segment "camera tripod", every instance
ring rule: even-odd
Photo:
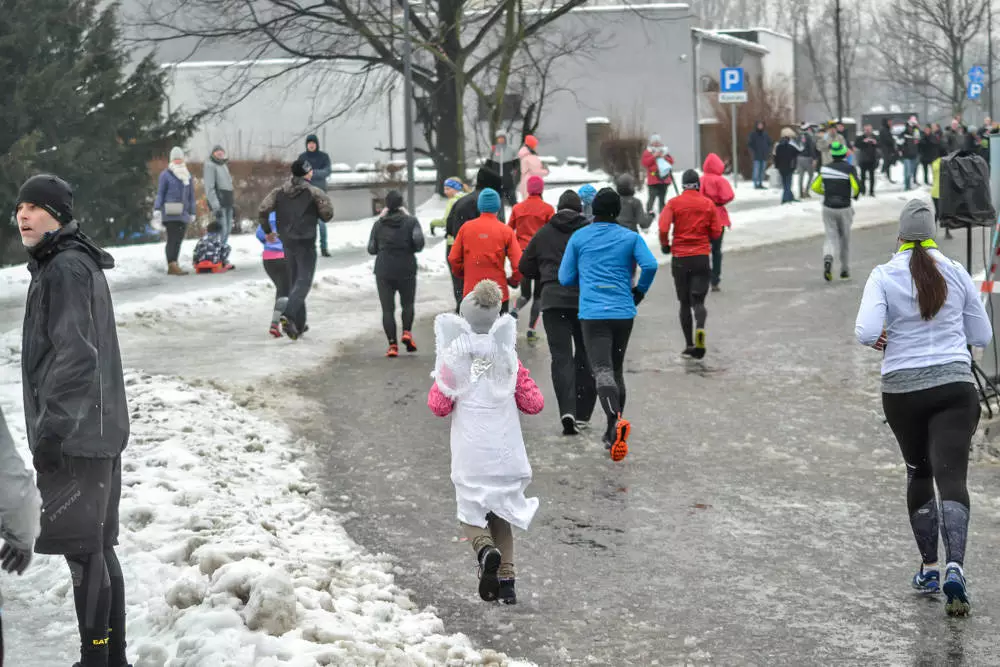
[[[1000,390],[995,381],[988,376],[973,356],[972,361],[972,372],[977,385],[979,394],[986,407],[989,419],[993,418],[994,414],[990,402],[990,398],[996,398],[1000,409]],[[984,284],[991,283],[996,272],[998,247],[1000,240],[1000,219],[993,229],[989,266],[985,268]],[[967,234],[966,245],[966,269],[972,275],[973,248],[972,231],[972,225],[967,222],[966,227]],[[987,291],[987,299],[992,298],[992,291]]]

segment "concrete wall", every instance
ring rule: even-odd
[[[705,36],[696,31],[691,35],[696,48],[700,48],[699,57],[699,63],[700,77],[703,84],[711,80],[711,92],[702,92],[699,101],[699,120],[707,120],[715,118],[713,101],[718,99],[718,87],[721,69],[727,66],[722,61],[722,50],[726,42],[735,43],[730,40],[720,41]],[[756,81],[765,72],[762,61],[765,55],[751,45],[747,45],[741,65],[744,70],[745,81]]]

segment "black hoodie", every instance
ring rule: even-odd
[[[570,209],[561,209],[534,236],[523,254],[518,268],[524,277],[539,280],[542,286],[542,310],[560,308],[578,310],[579,304],[579,290],[575,287],[566,287],[560,284],[558,277],[559,270],[566,247],[572,234],[589,223],[585,215],[578,211]]]
[[[417,219],[399,208],[389,212],[374,223],[368,245],[368,253],[376,256],[374,271],[377,278],[381,280],[405,280],[415,277],[417,272],[417,263],[415,254],[423,250],[425,241],[420,224]]]
[[[491,188],[500,193],[501,187],[500,174],[486,167],[481,167],[477,174],[476,188],[474,192],[459,199],[452,207],[446,222],[446,235],[452,239],[456,238],[461,227],[467,222],[479,217],[478,200],[479,196],[484,189]],[[501,220],[505,220],[503,206],[498,216]]]
[[[95,245],[71,222],[28,251],[31,257],[28,267],[32,277],[27,296],[22,343],[22,375],[28,443],[32,453],[40,446],[61,449],[63,455],[90,458],[114,458],[120,455],[129,438],[130,427],[120,351],[111,296],[104,270],[115,267],[113,258]]]

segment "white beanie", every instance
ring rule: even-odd
[[[185,154],[183,149],[177,146],[176,146],[171,149],[170,154],[170,161],[172,162],[176,160],[185,160]]]
[[[482,334],[489,333],[493,325],[498,319],[502,305],[503,295],[502,290],[496,282],[485,278],[479,282],[463,300],[460,306],[460,314],[468,322],[475,333]]]

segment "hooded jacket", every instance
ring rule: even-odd
[[[469,221],[460,229],[449,255],[449,262],[453,275],[464,279],[464,295],[468,295],[481,280],[488,279],[494,280],[502,288],[504,302],[509,300],[508,284],[517,285],[521,279],[519,267],[522,251],[511,229],[500,221],[494,213],[484,213],[474,220]],[[506,265],[508,257],[513,270],[510,280],[506,276]]]
[[[204,164],[203,183],[207,201],[210,209],[214,212],[220,209],[232,208],[234,199],[233,190],[233,181],[229,169],[227,159],[217,160],[213,154]]]
[[[513,207],[511,218],[509,226],[515,233],[518,242],[522,250],[526,249],[532,238],[556,213],[555,208],[543,200],[541,196],[533,195]]]
[[[285,241],[316,241],[318,220],[328,221],[332,219],[334,213],[332,204],[326,193],[313,186],[303,178],[293,176],[286,184],[271,191],[259,206],[258,219],[266,234],[271,233],[270,214],[275,212],[277,232]]]
[[[60,446],[64,456],[91,458],[117,458],[126,446],[130,435],[130,425],[120,351],[111,296],[104,270],[115,267],[113,257],[95,245],[71,222],[28,251],[31,257],[28,267],[32,276],[27,295],[22,344],[22,375],[28,443],[32,453],[41,445],[47,447]]]
[[[417,263],[415,255],[424,249],[425,240],[420,224],[416,218],[401,210],[397,209],[376,220],[373,226],[367,248],[370,255],[376,256],[374,272],[378,280],[403,280],[415,277],[417,272]]]
[[[520,261],[519,269],[524,277],[539,281],[542,287],[541,300],[543,310],[558,308],[577,310],[579,306],[579,289],[575,287],[565,287],[559,283],[558,273],[566,247],[573,233],[590,223],[581,212],[570,209],[562,209],[539,231],[528,245]]]
[[[800,149],[787,137],[782,137],[779,142],[775,147],[774,160],[774,165],[780,174],[785,175],[794,173],[797,165],[797,160],[801,153]]]
[[[624,174],[617,180],[617,190],[621,200],[621,210],[617,219],[618,224],[632,231],[638,232],[640,228],[647,229],[651,224],[651,216],[647,214],[643,205],[635,196],[635,187],[633,177],[628,174]]]
[[[325,192],[327,188],[327,180],[331,173],[331,160],[328,154],[320,149],[320,144],[317,135],[309,135],[306,139],[306,145],[313,141],[316,145],[316,151],[309,151],[308,149],[300,154],[299,159],[308,162],[313,169],[312,185]]]
[[[520,180],[518,188],[518,193],[523,200],[528,196],[527,189],[527,181],[532,176],[545,177],[549,175],[549,171],[535,152],[527,146],[522,146],[518,153],[518,157],[520,161]]]
[[[30,552],[40,531],[41,496],[35,484],[34,476],[29,472],[17,451],[12,437],[7,427],[4,415],[0,409],[0,536],[19,548]]]
[[[735,194],[729,181],[723,176],[724,164],[720,157],[714,153],[710,153],[706,158],[703,165],[703,173],[700,183],[700,192],[717,206],[716,212],[723,227],[728,228],[732,226],[726,205],[734,200]]]
[[[757,129],[755,128],[749,136],[747,145],[753,161],[765,161],[770,157],[773,141],[764,129]]]
[[[462,226],[469,221],[479,217],[478,200],[479,196],[484,189],[491,188],[500,193],[501,183],[499,173],[484,167],[479,169],[477,176],[476,188],[474,192],[459,199],[451,208],[446,221],[446,234],[449,240],[449,246],[453,244]],[[503,220],[503,215],[499,215],[500,219]]]
[[[858,165],[864,167],[874,167],[878,162],[878,157],[879,139],[873,134],[860,134],[855,141],[855,147],[859,156]]]

